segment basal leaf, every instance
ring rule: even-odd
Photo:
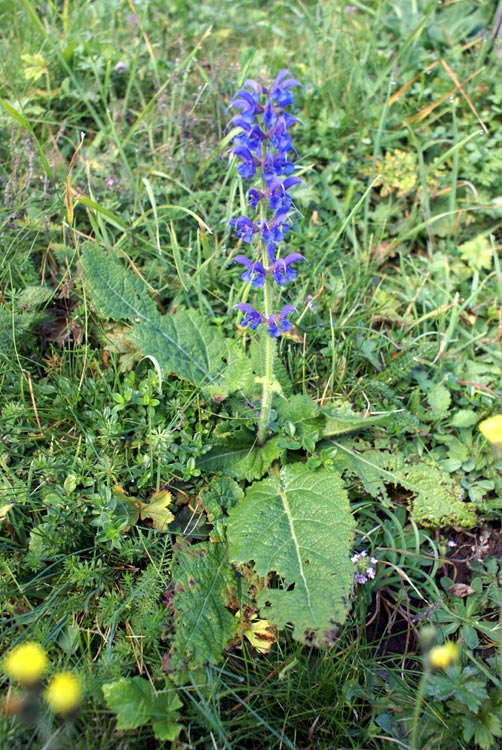
[[[155,734],[158,738],[175,739],[182,727],[176,723],[178,717],[178,710],[182,705],[175,691],[171,689],[156,692],[148,680],[139,676],[131,678],[123,678],[113,682],[104,684],[102,689],[108,708],[117,715],[117,728],[126,730],[138,728],[151,721],[155,722],[153,727],[160,732]]]
[[[343,476],[356,476],[366,493],[382,502],[386,508],[392,505],[388,495],[386,484],[391,477],[387,472],[387,467],[390,460],[390,454],[386,451],[371,450],[362,440],[356,440],[347,446],[343,443],[336,443],[337,450],[331,455],[334,464]]]
[[[284,627],[287,623],[294,625],[294,635],[298,640],[317,645],[327,645],[332,639],[337,625],[343,622],[349,609],[349,601],[353,580],[353,567],[350,561],[350,554],[354,525],[346,489],[340,476],[327,470],[311,471],[302,463],[286,466],[278,475],[253,484],[247,491],[244,500],[230,512],[228,531],[231,559],[238,563],[254,562],[255,571],[267,581],[258,599],[262,614],[275,626]],[[272,573],[283,583],[274,588],[270,582]]]
[[[374,426],[383,425],[392,418],[392,414],[387,413],[376,415],[362,416],[355,413],[346,405],[340,406],[333,406],[320,409],[326,420],[321,433],[322,437],[337,436],[354,432],[359,432]]]
[[[197,467],[208,473],[223,472],[238,479],[243,479],[250,481],[261,478],[272,464],[281,455],[280,440],[279,436],[271,438],[262,446],[257,446],[255,434],[246,429],[240,429],[227,438],[215,442],[210,451],[197,460]]]
[[[430,459],[414,457],[405,457],[400,453],[372,450],[359,452],[351,443],[337,442],[336,447],[344,455],[340,456],[339,463],[342,472],[346,471],[358,475],[365,488],[372,496],[381,498],[385,504],[389,504],[386,486],[401,487],[407,491],[406,499],[413,519],[422,525],[432,527],[446,526],[471,527],[476,524],[476,516],[473,504],[463,500],[463,492],[456,480]]]
[[[97,311],[104,317],[118,321],[125,320],[135,323],[141,322],[148,323],[160,316],[158,309],[153,300],[148,295],[145,284],[133,271],[128,271],[124,265],[117,260],[115,256],[88,242],[82,246],[81,266],[86,284],[91,294],[92,302]]]
[[[200,387],[213,385],[227,366],[222,361],[227,349],[225,340],[216,328],[205,321],[201,315],[192,310],[185,311],[181,310],[171,315],[158,316],[147,324],[134,326],[131,332],[131,338],[143,354],[156,360],[163,371],[170,372]]]
[[[143,356],[153,359],[164,373],[172,373],[202,388],[214,389],[222,399],[238,385],[231,384],[227,374],[243,356],[223,335],[200,314],[193,310],[182,310],[172,314],[161,315],[154,302],[150,297],[143,281],[109,253],[87,242],[82,249],[81,267],[86,284],[95,307],[102,316],[117,321],[128,321],[132,326],[128,336],[134,343]]]
[[[227,545],[223,543],[201,543],[177,552],[175,556],[172,571],[173,578],[172,585],[174,592],[173,604],[175,633],[171,643],[168,669],[175,679],[182,680],[187,670],[193,672],[202,667],[208,662],[217,664],[221,659],[224,649],[233,638],[238,628],[238,622],[226,606],[230,600],[235,599],[238,582],[236,571],[229,562]]]
[[[255,379],[251,361],[246,352],[238,342],[227,341],[228,346],[225,355],[225,362],[218,372],[218,377],[208,385],[207,390],[211,397],[215,401],[221,401],[230,394],[236,392],[241,392],[248,397],[256,390]]]
[[[207,519],[212,525],[210,536],[211,542],[218,542],[226,540],[226,520],[229,509],[242,500],[244,493],[242,489],[237,482],[228,476],[216,476],[211,482],[202,492],[200,498],[201,503],[207,515]]]

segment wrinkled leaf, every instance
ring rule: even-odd
[[[230,512],[228,531],[231,558],[238,563],[253,562],[255,571],[265,579],[265,586],[258,596],[261,614],[281,629],[288,624],[294,625],[294,635],[298,640],[318,645],[328,644],[336,631],[336,626],[344,621],[349,608],[349,601],[353,580],[353,566],[349,560],[354,526],[347,493],[342,480],[337,474],[324,470],[312,472],[303,463],[286,466],[278,475],[254,484],[248,489],[244,500]],[[279,577],[280,585],[274,587],[272,573]]]
[[[211,473],[222,472],[235,478],[250,481],[260,478],[264,475],[272,464],[281,454],[280,437],[276,436],[270,439],[262,446],[257,446],[255,434],[245,428],[232,433],[227,439],[215,440],[210,451],[197,460],[197,467],[206,472]]]
[[[172,576],[174,623],[175,632],[172,640],[168,663],[166,670],[177,680],[183,680],[187,671],[195,672],[209,662],[215,664],[221,660],[224,649],[233,639],[237,631],[238,624],[234,616],[227,607],[229,601],[235,599],[239,581],[235,570],[229,562],[227,545],[222,543],[202,543],[190,546],[176,553],[172,567]]]
[[[229,383],[228,373],[242,358],[242,353],[200,314],[193,310],[181,310],[171,314],[161,315],[156,305],[147,292],[146,284],[111,253],[86,242],[82,248],[81,267],[86,286],[94,306],[101,316],[120,322],[127,321],[132,324],[128,337],[132,341],[143,356],[152,359],[164,373],[172,373],[202,388],[213,389],[219,397],[224,397],[238,385]]]

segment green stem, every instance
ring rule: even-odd
[[[271,336],[267,334],[262,335],[264,351],[264,369],[262,389],[262,396],[260,416],[258,427],[257,439],[258,445],[263,445],[266,441],[271,409],[272,405],[274,373],[273,372],[274,350],[274,342]],[[264,315],[268,319],[272,312],[273,291],[273,280],[267,276],[264,287]]]
[[[423,703],[424,701],[426,688],[431,672],[429,666],[426,666],[422,675],[417,691],[410,738],[410,744],[409,746],[410,750],[420,750],[418,743],[419,727],[419,722],[422,710]]]

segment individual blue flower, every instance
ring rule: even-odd
[[[265,194],[261,191],[254,188],[251,188],[248,192],[248,201],[252,208],[255,209],[260,201],[262,200]]]
[[[243,147],[248,149],[252,152],[260,153],[262,144],[267,137],[263,132],[258,125],[247,125],[243,123],[241,127],[243,128],[243,132],[234,138],[234,142],[238,148]],[[236,153],[235,148],[232,153]]]
[[[256,173],[256,163],[255,158],[250,150],[245,146],[238,146],[230,151],[239,158],[241,162],[238,166],[237,171],[244,179],[252,179]]]
[[[281,115],[276,118],[274,125],[268,134],[272,146],[279,151],[285,153],[288,151],[293,150],[293,146],[291,137],[287,132],[288,125],[287,125],[285,116]]]
[[[234,227],[234,230],[237,237],[246,243],[251,243],[253,239],[253,235],[258,231],[256,227],[248,217],[244,216],[229,220],[229,224]]]
[[[263,175],[264,179],[267,184],[274,178],[284,174],[285,175],[292,174],[295,169],[295,164],[287,159],[284,153],[280,152],[276,153],[272,151],[268,151],[263,162]]]
[[[292,78],[291,73],[286,69],[282,69],[278,73],[270,91],[269,97],[273,104],[277,105],[282,108],[291,105],[293,102],[293,95],[290,90],[292,87],[299,86],[299,82]]]
[[[273,243],[278,243],[283,240],[285,235],[289,230],[291,226],[286,220],[288,213],[288,208],[280,208],[276,213],[270,225],[267,221],[256,222],[264,240],[267,245]]]
[[[295,184],[301,183],[303,181],[296,177],[289,177],[284,180],[274,177],[268,182],[266,194],[268,198],[270,209],[274,211],[281,208],[285,208],[289,209],[293,201],[287,190]]]
[[[279,314],[272,314],[267,321],[267,330],[272,338],[277,338],[284,332],[286,332],[292,328],[292,323],[287,318],[288,315],[296,311],[295,307],[291,305],[284,306]]]
[[[259,326],[263,319],[260,313],[250,305],[246,303],[238,303],[235,307],[241,310],[245,314],[241,322],[242,327],[248,326],[254,330]]]
[[[298,253],[292,253],[283,258],[277,258],[268,270],[273,276],[276,283],[281,286],[295,279],[297,274],[296,269],[290,267],[292,264],[304,259],[304,256]]]
[[[252,262],[250,259],[243,255],[238,255],[233,258],[233,262],[246,266],[247,270],[241,275],[243,281],[252,283],[253,288],[258,289],[263,288],[265,283],[266,271],[262,263],[258,261]]]
[[[269,264],[273,264],[276,258],[276,251],[277,243],[273,242],[271,242],[267,244],[267,254],[268,256]]]
[[[240,110],[240,117],[248,123],[252,123],[256,114],[263,109],[259,102],[259,92],[257,91],[251,93],[244,88],[239,90],[230,103],[229,108],[233,107]],[[251,82],[246,82],[247,84]]]

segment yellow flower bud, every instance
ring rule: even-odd
[[[48,666],[48,658],[46,652],[40,644],[35,642],[28,642],[12,649],[3,660],[3,667],[4,671],[7,676],[23,685],[33,685],[39,682],[42,678]]]
[[[62,715],[70,714],[76,710],[80,704],[82,696],[82,686],[80,678],[72,672],[58,672],[50,681],[44,695],[46,701],[50,708],[56,713]]]
[[[447,641],[444,645],[438,646],[432,648],[428,655],[428,659],[431,666],[435,668],[445,669],[451,664],[459,658],[459,650],[457,644],[451,641]]]
[[[493,448],[496,461],[502,459],[502,415],[497,415],[482,421],[479,425],[479,429],[484,436],[491,444]]]

